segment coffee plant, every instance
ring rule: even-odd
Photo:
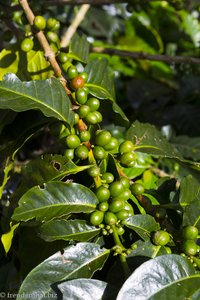
[[[143,57],[139,55],[140,62],[133,62],[131,56],[124,59],[117,53],[106,52],[106,47],[117,42],[119,46],[113,47],[119,50],[123,42],[134,52],[131,38],[135,37],[135,48],[138,42],[150,55],[164,53],[169,61],[174,59],[164,51],[166,42],[172,51],[180,20],[184,21],[181,36],[185,36],[185,43],[181,38],[178,51],[184,55],[186,45],[192,52],[191,40],[199,45],[199,5],[180,1],[129,1],[125,4],[106,5],[93,10],[70,40],[69,46],[63,46],[62,39],[69,23],[69,17],[79,9],[79,5],[53,6],[46,1],[18,1],[0,1],[1,12],[0,93],[0,161],[1,165],[0,180],[0,231],[1,235],[0,252],[0,298],[31,299],[72,299],[88,300],[104,299],[167,300],[200,299],[200,191],[199,137],[187,137],[188,128],[184,127],[182,135],[175,135],[172,130],[181,131],[175,122],[164,124],[161,117],[157,127],[147,122],[141,122],[149,109],[148,121],[166,110],[169,94],[177,95],[177,103],[180,107],[181,92],[177,84],[185,80],[188,70],[179,69],[173,75],[173,69],[164,62],[153,63],[142,61]],[[115,18],[120,20],[115,33],[111,37],[105,29],[114,17],[107,12],[110,6],[116,11]],[[169,42],[171,35],[162,37],[164,22],[174,23],[174,41]],[[176,59],[190,64],[195,61],[195,83],[199,80],[198,57],[190,59],[190,55]],[[91,24],[96,12],[95,24],[100,25],[104,13],[106,25],[102,24],[99,41],[97,32]],[[137,96],[144,93],[136,104],[129,104],[137,85]],[[153,18],[160,11],[166,20],[158,18],[157,24],[159,28],[156,33]],[[187,87],[188,99],[200,94],[198,85],[191,97],[190,81]],[[158,97],[166,104],[158,103],[158,114],[154,114],[153,102]],[[92,51],[99,46],[105,46],[105,53]],[[135,76],[136,84],[131,87],[131,79]],[[140,83],[149,80],[149,85],[144,84],[145,90]],[[124,32],[120,29],[124,20]],[[128,101],[124,100],[128,89]],[[182,70],[184,77],[178,76]],[[139,117],[144,108],[144,116]],[[186,33],[192,38],[186,39]],[[141,31],[145,38],[140,38]],[[94,37],[95,43],[89,42]],[[146,98],[146,108],[143,102]]]

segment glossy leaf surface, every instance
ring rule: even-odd
[[[53,218],[58,217],[72,213],[78,213],[83,212],[88,213],[94,210],[97,203],[97,199],[94,193],[84,186],[80,184],[68,182],[69,183],[59,182],[56,181],[47,183],[41,186],[36,186],[30,189],[23,195],[19,201],[19,206],[15,210],[13,216],[13,220],[20,221],[27,221],[34,218],[41,221],[47,221]]]
[[[125,225],[130,228],[134,230],[142,239],[146,241],[149,240],[150,236],[150,233],[159,229],[160,227],[160,226],[155,220],[152,216],[148,215],[135,215],[130,217],[126,220],[126,221]]]
[[[80,279],[76,279],[67,281],[62,283],[58,285],[58,287],[62,294],[64,300],[72,299],[81,300],[85,299],[89,300],[93,300],[95,294],[95,299],[113,300],[116,299],[116,291],[114,287],[103,281],[98,280],[94,279],[86,279],[82,278]]]
[[[95,96],[102,99],[109,99],[114,100],[115,96],[114,94],[114,90],[113,79],[110,73],[108,66],[108,61],[105,59],[97,59],[89,62],[86,67],[84,71],[88,73],[88,81],[86,85],[89,89],[90,93]]]
[[[155,300],[166,299],[170,295],[170,300],[181,300],[190,297],[199,290],[200,279],[200,275],[195,275],[195,270],[190,262],[186,259],[178,255],[170,254],[172,255],[165,255],[157,257],[146,262],[136,269],[133,273],[127,280],[122,287],[117,297],[117,300],[121,300],[124,299],[129,300],[133,299],[138,300]]]
[[[4,78],[0,83],[0,98],[1,96],[0,107],[2,109],[10,109],[19,112],[35,109],[40,110],[45,116],[49,117],[53,117],[57,119],[65,122],[71,124],[73,120],[73,114],[70,109],[71,107],[70,101],[62,85],[58,80],[54,78],[45,80],[40,80],[28,82],[23,82],[18,79],[15,74],[7,74]]]
[[[73,245],[65,248],[63,254],[60,252],[55,253],[55,254],[48,258],[31,271],[27,276],[23,282],[18,293],[19,297],[16,299],[19,300],[22,293],[31,295],[37,294],[37,299],[41,300],[45,298],[50,300],[50,294],[55,296],[55,293],[52,289],[51,285],[60,281],[79,278],[90,278],[93,274],[97,270],[102,268],[109,254],[109,250],[101,249],[98,245],[91,243],[78,243],[77,245]]]
[[[87,223],[85,220],[66,220],[62,219],[60,220],[53,220],[48,222],[41,226],[40,231],[40,237],[47,241],[61,240],[67,240],[84,241],[88,241],[98,234],[100,231],[100,229]]]

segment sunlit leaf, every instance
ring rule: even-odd
[[[27,191],[21,198],[19,201],[19,206],[15,210],[12,218],[17,221],[27,221],[34,218],[41,221],[47,221],[53,218],[62,216],[71,213],[78,213],[83,212],[87,213],[92,212],[95,208],[98,202],[96,197],[94,193],[86,187],[80,184],[68,182],[67,183],[54,181],[47,183],[41,186],[36,186]]]
[[[126,220],[125,225],[130,228],[134,230],[144,241],[148,241],[150,238],[150,233],[159,229],[160,227],[160,226],[155,220],[152,216],[145,214],[147,215],[136,215],[132,216],[127,219]]]
[[[109,99],[114,100],[115,96],[114,92],[113,77],[110,73],[110,71],[108,67],[108,61],[105,59],[97,59],[90,61],[87,65],[84,71],[88,73],[88,80],[86,84],[85,84],[88,88],[91,94],[99,98],[105,99]]]
[[[52,289],[52,284],[66,280],[72,279],[83,278],[88,278],[92,277],[93,273],[98,270],[102,268],[109,255],[109,250],[105,249],[101,249],[98,245],[91,243],[78,243],[77,245],[73,245],[68,247],[64,249],[63,253],[58,252],[48,258],[32,270],[27,276],[23,282],[18,293],[17,300],[20,299],[22,294],[32,295],[37,294],[37,299],[41,300],[47,297],[49,300],[52,296],[56,298],[56,294]]]
[[[100,231],[100,229],[88,223],[84,220],[69,220],[62,219],[58,220],[52,220],[46,223],[40,227],[40,237],[47,241],[61,240],[69,240],[84,241],[88,241],[98,234]]]
[[[171,254],[169,255],[163,255],[150,260],[144,263],[134,271],[130,277],[126,281],[119,292],[116,300],[123,300],[121,299],[132,300],[132,299],[139,300],[156,300],[165,299],[168,294],[171,300],[182,300],[187,298],[191,298],[199,289],[200,279],[200,275],[195,275],[195,270],[191,263],[186,259],[178,255]]]
[[[71,110],[71,105],[70,100],[65,91],[62,85],[58,80],[54,78],[45,80],[44,81],[40,80],[28,82],[23,82],[18,79],[15,74],[9,74],[4,77],[4,80],[0,82],[0,98],[1,96],[0,107],[2,109],[10,109],[19,112],[25,111],[33,109],[41,110],[44,115],[48,117],[52,117],[70,124],[72,124],[73,118],[73,114]]]

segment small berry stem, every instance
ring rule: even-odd
[[[71,94],[71,92],[66,85],[66,79],[63,77],[61,69],[59,65],[56,60],[55,55],[50,46],[46,38],[45,34],[41,31],[40,31],[35,34],[40,44],[44,51],[44,54],[46,58],[50,63],[54,71],[56,76],[60,79],[60,81],[64,87],[67,93],[67,94]],[[27,1],[28,0],[19,0],[19,2],[24,11],[29,22],[32,27],[33,23],[35,16],[32,11]]]
[[[120,259],[124,273],[126,279],[127,278],[130,276],[131,272],[127,263],[126,256],[122,253],[123,254],[119,254]],[[113,233],[112,233],[115,244],[115,245],[119,246],[122,250],[125,250],[126,249],[121,242],[115,226],[116,225],[112,225]]]

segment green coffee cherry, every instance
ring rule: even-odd
[[[95,166],[92,167],[87,170],[89,176],[94,177],[96,177],[100,175],[100,168],[99,167],[95,165]]]
[[[111,196],[114,197],[118,196],[119,195],[123,192],[124,189],[122,183],[119,182],[121,181],[116,181],[112,183],[111,182],[110,188],[109,186]]]
[[[111,211],[111,212],[115,213],[123,209],[124,207],[124,201],[119,199],[120,200],[111,201],[110,205],[109,206],[109,211]]]
[[[66,149],[64,153],[65,156],[69,159],[73,160],[74,158],[74,149]]]
[[[160,246],[164,246],[169,243],[171,238],[170,237],[169,233],[165,231],[161,230],[159,230],[155,232],[153,237],[153,241],[155,245]]]
[[[87,101],[87,105],[89,106],[91,111],[97,111],[99,109],[100,105],[100,101],[96,98],[89,98]]]
[[[107,144],[111,141],[112,136],[110,132],[105,130],[100,131],[97,135],[96,134],[95,141],[96,145],[104,147]]]
[[[76,100],[79,104],[83,104],[82,105],[86,103],[87,99],[87,95],[88,95],[85,89],[83,88],[78,88],[80,89],[76,90],[75,94],[76,98]]]
[[[70,66],[67,70],[67,77],[70,79],[72,79],[78,76],[78,71],[76,67],[74,66]]]
[[[74,113],[74,124],[78,124],[79,120],[79,115],[76,113]]]
[[[79,133],[79,137],[81,141],[82,142],[86,142],[90,140],[91,136],[90,132],[86,130],[84,130]]]
[[[115,200],[120,200],[118,199],[125,201],[127,201],[129,198],[130,200],[130,198],[132,194],[130,190],[129,189],[125,189],[121,192],[123,193],[121,193],[117,196],[112,199]]]
[[[198,228],[194,226],[190,225],[191,226],[187,226],[183,229],[182,234],[183,239],[188,240],[196,240],[196,239],[198,235]]]
[[[129,217],[130,216],[129,212],[125,209],[124,209],[120,210],[120,211],[116,213],[116,216],[118,220],[122,221]]]
[[[101,211],[95,210],[97,211],[92,212],[90,216],[90,223],[95,226],[97,226],[101,224],[103,220],[104,216],[104,213]]]
[[[108,200],[110,197],[110,193],[109,189],[105,187],[103,185],[99,187],[98,187],[95,192],[96,195],[100,203],[101,202],[108,201]]]
[[[123,154],[122,154],[120,158],[120,163],[124,166],[132,166],[133,162],[135,165],[135,162],[136,158],[134,153],[132,152],[127,152]]]
[[[58,56],[59,61],[63,64],[64,64],[68,61],[68,57],[67,53],[63,52],[60,52]]]
[[[46,26],[48,30],[54,30],[52,31],[59,29],[58,27],[58,23],[60,23],[54,18],[49,18],[48,20],[47,18]]]
[[[49,42],[56,43],[60,40],[59,39],[58,35],[54,32],[48,31],[50,32],[47,32],[46,36]]]
[[[34,44],[33,40],[29,38],[26,38],[22,41],[21,46],[21,50],[24,52],[28,52],[33,49]]]
[[[105,202],[101,202],[98,206],[98,209],[103,212],[106,212],[108,210],[109,206],[108,202],[104,201]]]
[[[124,208],[129,214],[129,216],[134,215],[134,211],[132,205],[130,204],[126,201],[125,202]]]
[[[134,150],[134,146],[132,142],[128,140],[127,140],[123,142],[122,142],[119,147],[119,151],[121,154],[130,152]]]
[[[115,214],[111,212],[105,212],[104,216],[104,220],[105,224],[112,225],[116,224],[117,220],[117,218]]]
[[[197,246],[196,242],[193,240],[188,240],[184,241],[182,245],[182,249],[185,254],[189,256],[193,256],[196,255],[198,247]]]
[[[95,159],[100,160],[104,160],[102,159],[106,158],[107,154],[103,147],[99,146],[95,146],[93,149],[93,154],[95,158]]]
[[[129,188],[130,186],[130,180],[129,179],[125,177],[121,177],[119,181],[120,181],[120,184],[121,182],[124,188]]]
[[[42,16],[36,16],[34,19],[33,24],[36,29],[40,30],[44,30],[46,27],[46,21],[44,17]]]
[[[117,149],[118,145],[119,144],[117,139],[115,137],[111,137],[111,139],[109,143],[104,146],[105,150],[110,151],[116,149]]]
[[[89,155],[89,151],[87,147],[85,145],[81,145],[77,147],[75,151],[75,155],[80,159],[82,160],[87,159]]]
[[[97,123],[101,123],[103,119],[102,114],[98,111],[93,111],[95,112],[90,112],[95,115],[97,119]]]
[[[85,118],[85,121],[89,124],[95,125],[95,124],[99,123],[99,119],[95,112],[89,112]]]
[[[113,182],[114,180],[114,175],[113,174],[109,172],[106,172],[102,174],[102,180],[109,184]]]
[[[82,107],[81,105],[77,111],[80,118],[84,118],[89,114],[90,110],[89,106],[86,105],[82,105]]]
[[[83,78],[86,83],[88,79],[88,74],[85,72],[81,72],[79,75]]]
[[[73,134],[72,134],[68,136],[67,135],[66,141],[67,147],[71,149],[73,149],[77,148],[80,144],[80,140],[78,136]]]
[[[138,182],[134,183],[135,184],[131,185],[130,189],[133,194],[135,195],[139,195],[143,194],[145,190],[142,184],[140,183],[136,183]]]
[[[116,228],[118,236],[119,235],[123,235],[125,231],[123,227],[119,226],[121,227],[118,227]]]

